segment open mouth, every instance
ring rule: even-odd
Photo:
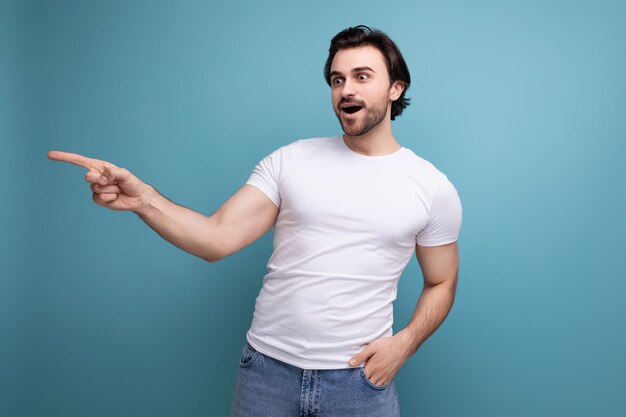
[[[349,114],[353,114],[361,110],[362,108],[362,106],[345,106],[347,107],[342,107],[342,110],[347,113]]]

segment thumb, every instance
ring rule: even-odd
[[[352,357],[349,361],[350,366],[356,366],[367,360],[374,352],[372,352],[372,350],[369,345],[366,348],[356,355]]]
[[[100,184],[107,184],[112,183],[118,181],[123,182],[127,179],[130,174],[127,170],[123,168],[119,168],[111,165],[105,165],[104,170],[102,174],[98,180]]]

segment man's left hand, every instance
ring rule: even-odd
[[[373,341],[363,350],[349,361],[349,365],[354,367],[359,365],[365,361],[364,371],[369,380],[376,385],[385,385],[391,381],[404,363],[410,356],[409,342],[405,333],[400,332],[390,337],[382,337]]]

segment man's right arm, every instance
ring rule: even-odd
[[[135,211],[143,221],[162,237],[179,248],[210,262],[215,262],[240,250],[263,236],[275,224],[279,209],[260,189],[246,183],[211,215],[207,216],[173,202],[162,195],[150,185],[142,195],[142,202]]]
[[[71,163],[90,170],[85,174],[85,180],[91,184],[92,198],[96,204],[116,211],[131,211],[137,213],[139,217],[162,237],[178,247],[210,262],[214,262],[240,250],[265,234],[275,222],[279,209],[266,194],[254,186],[246,184],[220,207],[213,215],[207,216],[177,204],[164,197],[152,186],[142,181],[125,168],[121,168],[109,162],[87,157],[79,154],[59,151],[48,151],[48,159]]]

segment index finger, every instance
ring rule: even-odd
[[[86,168],[90,170],[94,169],[99,171],[103,169],[103,161],[101,161],[83,156],[79,154],[59,151],[48,151],[48,158],[52,160],[67,162]]]

